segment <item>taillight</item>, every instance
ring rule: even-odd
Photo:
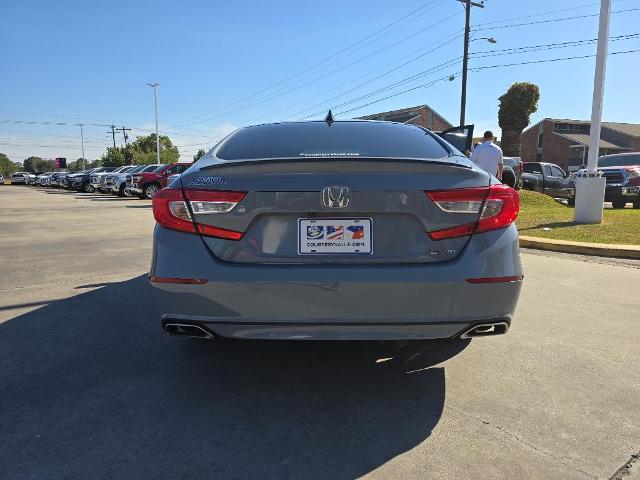
[[[503,184],[498,184],[486,187],[425,192],[442,211],[449,213],[474,213],[479,214],[479,220],[474,223],[465,224],[441,230],[427,232],[433,240],[440,240],[469,235],[504,228],[512,224],[517,217],[519,210],[519,197],[517,191]]]
[[[519,167],[520,173],[523,173],[523,161],[519,161]]]
[[[194,190],[185,190],[186,200],[181,189],[164,188],[155,195],[152,202],[154,217],[158,224],[166,228],[188,233],[198,233],[207,236],[236,240],[242,239],[243,232],[240,232],[194,222],[186,202],[188,200],[192,212],[197,215],[208,214],[224,214],[229,212],[245,197],[245,192]]]

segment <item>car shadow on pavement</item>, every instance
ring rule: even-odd
[[[436,365],[462,351],[469,342],[308,342],[208,341],[167,337],[161,332],[157,315],[152,311],[150,288],[144,275],[58,301],[0,324],[0,447],[5,478],[304,478],[354,478],[365,474],[427,440],[440,418],[445,400],[445,367]]]
[[[91,201],[110,201],[114,202],[133,201],[139,201],[139,199],[134,197],[112,197],[104,196],[104,193],[103,196],[99,196],[90,198]]]

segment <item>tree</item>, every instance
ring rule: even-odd
[[[193,157],[194,163],[196,162],[206,154],[206,151],[203,149],[199,149],[195,155]]]
[[[33,173],[39,172],[36,167],[41,164],[43,158],[39,157],[31,156],[24,160],[23,165],[24,170],[28,172]]]
[[[0,172],[3,176],[8,177],[15,172],[21,169],[21,164],[16,162],[12,162],[5,153],[0,153]]]
[[[33,173],[42,173],[51,171],[55,170],[55,161],[50,159],[43,159],[39,157],[30,156],[23,162],[24,166],[24,170]]]
[[[151,135],[137,137],[130,147],[134,164],[150,164],[156,162],[156,134],[149,134]],[[174,146],[168,136],[160,135],[160,163],[173,163],[178,161],[180,156],[178,148]]]
[[[156,138],[155,133],[147,136],[140,136],[133,142],[121,147],[108,147],[105,153],[101,156],[100,160],[87,164],[87,168],[92,168],[98,166],[114,167],[132,164],[141,165],[156,163]],[[160,159],[161,163],[169,163],[178,162],[180,155],[177,147],[173,145],[169,137],[160,135]]]
[[[89,161],[87,159],[79,158],[76,160],[68,163],[67,165],[67,169],[66,169],[68,173],[73,173],[78,172],[83,170],[85,165],[89,165]]]
[[[126,158],[125,153],[123,147],[107,147],[107,151],[101,157],[101,162],[102,166],[109,167],[117,167],[122,166],[126,164]]]
[[[527,82],[519,82],[512,85],[505,94],[499,97],[499,125],[502,130],[502,141],[501,146],[505,156],[520,156],[520,139],[522,132],[530,123],[530,115],[537,111],[538,103],[540,97],[539,88],[537,85]]]

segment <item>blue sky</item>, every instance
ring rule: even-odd
[[[101,2],[2,0],[0,8],[0,149],[16,162],[30,156],[77,158],[81,155],[78,122],[132,127],[132,137],[154,130],[152,90],[144,83],[158,82],[160,130],[172,137],[186,160],[200,147],[210,147],[218,137],[240,126],[268,121],[295,120],[313,113],[319,119],[331,107],[340,119],[427,103],[453,123],[459,118],[460,77],[450,82],[441,78],[459,74],[464,16],[461,4],[454,0],[356,1],[325,0],[321,2],[274,0],[270,2],[136,1],[120,4]],[[537,1],[485,0],[486,9],[473,8],[472,23],[476,28],[469,68],[595,54],[595,43],[582,43],[563,48],[542,47],[534,51],[490,52],[529,46],[589,40],[597,37],[598,2],[594,0]],[[567,61],[487,69],[469,72],[467,123],[475,123],[477,130],[497,129],[497,98],[515,81],[532,81],[541,87],[541,101],[531,123],[545,117],[590,118],[594,58]],[[604,111],[604,120],[640,123],[640,97],[636,91],[640,71],[640,52],[608,57]],[[612,11],[636,9],[612,14],[610,36],[640,34],[640,3],[636,0],[612,0]],[[86,157],[97,158],[112,141],[106,127],[86,125]],[[609,42],[609,52],[640,49],[639,36]],[[419,78],[408,78],[449,61],[442,67]],[[480,38],[492,36],[499,42],[493,45]],[[67,123],[59,125],[17,122]],[[555,21],[567,17],[585,17]]]

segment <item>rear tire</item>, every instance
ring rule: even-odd
[[[516,188],[516,180],[515,176],[512,171],[506,170],[505,170],[502,175],[502,183],[507,185],[512,188]]]
[[[617,200],[613,200],[612,202],[613,208],[617,209],[621,209],[625,208],[627,202],[625,201],[627,200],[619,199]]]
[[[633,203],[633,208],[636,209],[640,209],[640,201],[636,202]]]
[[[125,189],[126,187],[124,183],[119,187],[119,189],[117,195],[120,197],[124,197],[125,195]]]

